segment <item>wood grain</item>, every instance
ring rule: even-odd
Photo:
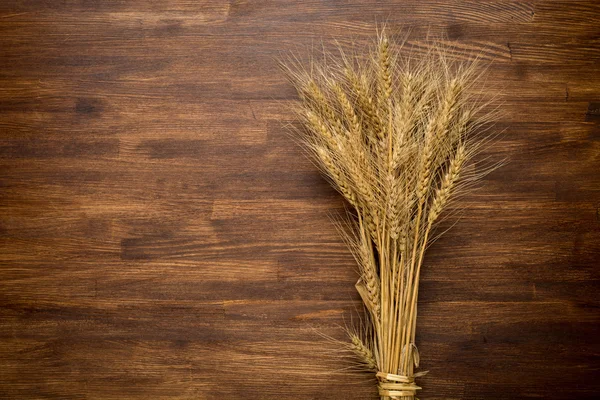
[[[423,399],[596,399],[600,394],[600,272],[600,3],[583,0],[567,1],[347,1],[69,0],[61,1],[7,0],[0,2],[0,399],[376,399],[373,381],[366,375],[335,373],[348,366],[324,335],[342,339],[344,324],[353,323],[360,301],[354,290],[355,265],[329,218],[345,209],[342,202],[287,134],[293,90],[278,70],[275,58],[290,50],[306,56],[306,48],[364,42],[373,36],[376,24],[386,20],[393,34],[408,35],[407,44],[416,55],[427,50],[426,34],[443,35],[458,60],[479,56],[490,63],[485,89],[503,113],[494,130],[502,134],[486,155],[509,162],[487,177],[481,188],[463,199],[462,219],[430,248],[423,274],[417,334],[423,367],[431,372],[421,380]]]

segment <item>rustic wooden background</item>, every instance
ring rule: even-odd
[[[292,117],[286,106],[296,97],[274,62],[280,54],[338,40],[344,45],[373,36],[376,24],[387,21],[391,33],[409,32],[408,44],[418,53],[426,47],[425,34],[445,35],[457,58],[470,58],[475,51],[491,63],[486,84],[504,113],[495,129],[502,133],[489,155],[494,159],[506,157],[510,163],[488,176],[482,188],[464,200],[463,219],[430,249],[423,278],[419,314],[418,344],[428,376],[422,379],[422,399],[599,398],[600,382],[600,4],[596,1],[390,1],[4,0],[0,3],[0,244],[0,399],[363,399],[375,396],[373,381],[363,374],[335,374],[348,365],[322,335],[343,338],[342,326],[356,322],[357,297],[353,261],[328,217],[343,210],[343,203],[288,136],[285,125]]]

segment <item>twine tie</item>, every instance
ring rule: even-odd
[[[394,398],[406,396],[415,396],[417,390],[422,389],[414,383],[414,377],[411,377],[382,372],[377,372],[376,376],[379,380],[378,388],[380,396],[385,396]]]

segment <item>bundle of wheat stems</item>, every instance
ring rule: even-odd
[[[363,334],[351,333],[348,348],[355,352],[364,368],[377,374],[379,396],[385,399],[413,399],[418,389],[414,379],[425,374],[414,370],[419,366],[419,355],[415,342],[419,279],[426,249],[432,238],[432,230],[456,190],[478,177],[466,163],[481,146],[470,133],[489,117],[471,93],[472,85],[479,75],[473,62],[451,62],[439,45],[432,45],[427,53],[417,58],[403,57],[402,45],[391,44],[384,32],[379,34],[364,56],[349,57],[341,51],[339,57],[325,57],[320,63],[313,60],[307,68],[295,58],[283,63],[301,99],[297,109],[303,128],[302,141],[332,184],[353,208],[354,232],[347,237],[359,266],[360,276],[356,287],[368,311]]]

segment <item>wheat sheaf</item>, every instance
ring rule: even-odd
[[[492,116],[474,96],[472,88],[480,78],[476,62],[450,60],[442,46],[432,45],[427,52],[416,57],[404,56],[403,46],[389,40],[385,32],[380,32],[363,56],[347,56],[344,52],[304,65],[296,58],[285,60],[283,66],[299,95],[296,111],[302,126],[299,137],[327,178],[352,207],[353,230],[346,238],[359,266],[360,276],[356,288],[368,312],[361,331],[366,335],[351,334],[348,346],[366,370],[376,374],[381,399],[413,399],[420,388],[414,380],[426,372],[416,372],[420,358],[415,342],[419,280],[425,252],[432,239],[432,232],[457,192],[482,176],[469,162],[484,143],[473,132],[491,120]]]

